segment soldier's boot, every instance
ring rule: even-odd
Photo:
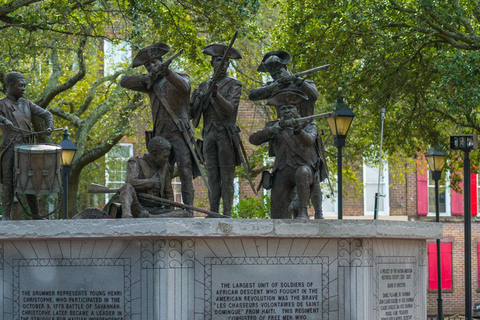
[[[192,192],[186,192],[182,190],[182,199],[184,204],[188,205],[193,206],[194,197],[194,193],[192,189]],[[194,216],[193,211],[194,210],[188,209],[187,211],[190,217],[192,217]]]
[[[231,218],[232,206],[232,202],[229,201],[224,199],[223,202],[223,212],[222,214],[227,217]]]
[[[122,211],[122,218],[133,218],[135,213],[136,217],[142,212],[137,199],[135,190],[131,184],[126,183],[119,189],[119,193]]]
[[[4,221],[9,220],[11,220],[11,212],[14,196],[13,190],[13,186],[9,186],[4,183],[1,188],[2,192],[1,196],[2,200],[2,212],[3,210],[2,218]]]
[[[217,166],[211,166],[207,165],[205,168],[207,173],[208,181],[210,189],[208,193],[209,202],[210,206],[210,211],[219,213],[220,208],[221,190],[221,185],[220,174]]]
[[[308,206],[300,206],[298,215],[297,215],[295,219],[307,219],[308,221],[309,217],[307,207]]]
[[[312,186],[311,197],[311,201],[314,208],[314,215],[315,219],[325,219],[323,218],[322,199],[322,192],[320,186],[317,179],[315,179]]]
[[[221,166],[222,191],[223,211],[223,215],[228,216],[226,217],[231,217],[231,214],[233,203],[235,189],[234,191],[234,182],[235,166],[229,165],[227,166]]]
[[[311,168],[306,166],[302,166],[296,170],[297,193],[299,204],[299,212],[296,219],[309,219],[307,208],[311,197],[312,189],[314,182],[314,174]]]
[[[45,218],[40,215],[38,199],[36,195],[28,194],[26,194],[25,197],[26,199],[32,215],[32,218],[35,220],[41,220]]]
[[[150,217],[150,213],[146,210],[142,210],[140,214],[139,213],[138,218],[148,218]]]

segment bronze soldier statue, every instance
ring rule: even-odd
[[[199,113],[203,114],[203,154],[210,190],[209,194],[210,211],[219,212],[220,199],[223,199],[223,215],[231,216],[234,194],[234,181],[235,167],[241,164],[241,155],[239,154],[241,146],[237,145],[239,138],[238,134],[239,130],[236,123],[242,85],[240,81],[227,76],[227,70],[229,66],[229,59],[242,59],[241,54],[235,49],[222,44],[212,44],[202,49],[202,53],[211,56],[211,64],[214,70],[214,77],[200,84],[199,89],[194,90],[191,100],[192,104],[192,112],[198,119]],[[207,91],[211,92],[207,97]]]
[[[274,106],[278,109],[279,120],[268,122],[263,129],[250,135],[249,141],[257,146],[267,142],[271,143],[275,157],[274,165],[272,170],[271,193],[271,219],[291,219],[291,215],[288,209],[289,205],[293,198],[296,189],[300,206],[297,219],[308,219],[307,207],[311,197],[319,197],[318,193],[313,192],[317,182],[315,178],[317,171],[321,170],[322,162],[318,155],[315,145],[318,134],[316,124],[312,121],[303,124],[294,120],[300,117],[297,107],[308,99],[307,95],[298,90],[286,89],[277,91],[266,103]]]
[[[194,197],[193,178],[197,168],[193,161],[194,153],[192,146],[193,129],[190,124],[189,104],[190,96],[190,79],[188,75],[170,70],[167,63],[162,63],[162,56],[170,50],[169,46],[164,43],[157,43],[141,50],[134,59],[132,66],[137,67],[143,64],[149,73],[138,76],[124,76],[121,80],[120,85],[125,88],[146,93],[149,95],[153,120],[153,135],[165,137],[172,144],[172,150],[169,160],[171,173],[173,173],[173,167],[176,162],[181,183],[182,200],[185,204],[193,205]]]
[[[7,89],[7,96],[0,100],[0,120],[2,135],[2,142],[0,146],[1,158],[2,207],[3,213],[3,220],[10,220],[12,205],[14,198],[14,147],[21,144],[34,143],[30,124],[33,116],[41,117],[44,121],[47,135],[51,134],[53,130],[53,117],[51,113],[23,97],[25,91],[26,83],[25,78],[21,73],[13,72],[6,75],[5,82]],[[40,215],[37,196],[32,194],[26,194],[25,196],[34,219],[43,219]]]
[[[172,210],[167,206],[160,206],[157,204],[153,205],[143,199],[137,199],[137,192],[148,194],[161,198],[173,201],[174,199],[168,160],[172,147],[169,141],[162,137],[158,136],[151,139],[148,144],[148,153],[142,157],[133,157],[128,160],[125,183],[119,190],[122,208],[122,218],[142,217],[146,217],[150,214],[160,214]]]
[[[290,62],[291,58],[290,54],[281,50],[269,52],[264,55],[261,63],[257,69],[258,72],[268,72],[274,80],[259,88],[253,89],[249,94],[249,99],[253,101],[265,100],[272,96],[277,90],[286,89],[299,90],[303,92],[307,95],[308,99],[298,106],[299,112],[302,117],[313,115],[315,112],[315,103],[318,98],[318,91],[314,82],[312,81],[297,77],[288,71],[286,65]]]
[[[297,77],[289,72],[286,66],[290,61],[291,57],[289,53],[282,50],[267,52],[269,53],[265,54],[257,70],[259,72],[268,72],[274,80],[259,88],[253,89],[249,94],[249,99],[253,101],[261,100],[265,100],[272,96],[279,90],[285,89],[298,90],[302,91],[309,99],[302,102],[298,105],[298,110],[301,117],[309,116],[315,114],[315,103],[318,98],[318,91],[314,82],[303,78]],[[322,195],[320,183],[326,177],[326,173],[322,179],[317,174],[314,191],[317,195],[311,198],[315,211],[315,219],[323,219],[322,204]],[[317,147],[319,152],[324,153],[323,144],[319,135],[317,138]]]

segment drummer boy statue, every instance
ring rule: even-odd
[[[0,146],[0,158],[1,168],[0,172],[2,209],[3,213],[3,220],[10,220],[12,205],[14,197],[14,147],[20,144],[33,143],[30,133],[32,130],[30,125],[33,116],[41,117],[44,121],[47,135],[51,134],[53,130],[53,117],[51,113],[30,101],[22,97],[25,91],[26,83],[25,77],[21,74],[16,72],[12,72],[6,75],[5,82],[7,89],[7,96],[0,100],[0,128],[2,132],[2,140]],[[41,219],[39,211],[38,200],[36,195],[26,194],[26,199],[34,219]]]

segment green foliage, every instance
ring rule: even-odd
[[[344,155],[347,172],[350,163],[378,159],[378,151],[380,142],[381,108],[386,108],[384,135],[384,153],[390,160],[406,158],[415,159],[418,153],[427,152],[429,145],[443,145],[450,160],[457,156],[448,150],[449,134],[478,133],[480,128],[478,99],[479,95],[478,75],[480,40],[478,36],[480,21],[477,1],[429,1],[425,0],[403,1],[390,0],[344,1],[337,2],[325,0],[291,0],[276,2],[279,12],[279,18],[273,30],[272,48],[283,48],[292,54],[291,68],[295,71],[309,68],[329,62],[332,67],[326,72],[316,74],[314,79],[321,94],[329,101],[334,101],[337,87],[344,87],[347,102],[356,115],[347,139]],[[335,151],[330,141],[326,146],[330,164],[335,162]],[[316,107],[320,111],[326,111],[325,106],[320,100]],[[479,165],[478,156],[472,154],[472,163]],[[454,161],[450,161],[450,172],[454,172]]]
[[[260,8],[260,0],[235,0],[219,3],[203,0],[171,1],[155,2],[148,0],[106,2],[95,0],[71,2],[60,0],[33,0],[24,2],[10,2],[0,1],[0,27],[2,31],[0,38],[0,77],[3,85],[3,76],[13,69],[23,73],[30,84],[26,93],[26,97],[54,113],[56,127],[69,125],[71,137],[78,149],[71,171],[69,196],[70,212],[75,213],[77,204],[84,206],[98,201],[84,192],[90,182],[102,182],[105,165],[102,157],[124,136],[138,136],[132,122],[138,112],[148,109],[148,97],[120,88],[118,81],[127,72],[130,59],[117,65],[118,72],[110,76],[104,74],[103,39],[108,38],[117,45],[121,40],[129,44],[135,53],[141,48],[159,41],[168,43],[174,52],[184,47],[185,54],[171,65],[173,69],[188,73],[191,77],[193,87],[206,79],[211,70],[208,57],[200,54],[200,48],[212,42],[228,43],[235,30],[240,30],[239,39],[244,38],[251,42],[249,35],[258,32],[255,20]],[[145,123],[139,136],[152,123]],[[133,72],[144,73],[142,66]],[[53,142],[59,142],[59,136],[53,136]],[[242,40],[235,45],[242,46]]]
[[[55,113],[56,126],[68,125],[79,150],[74,163],[72,186],[76,187],[70,203],[81,193],[82,205],[89,202],[83,191],[87,181],[101,181],[104,168],[103,155],[125,135],[138,136],[149,125],[148,98],[119,88],[118,81],[125,72],[144,73],[143,67],[128,71],[129,60],[119,64],[119,72],[110,78],[104,78],[102,44],[105,36],[116,43],[121,40],[129,43],[135,54],[141,48],[161,40],[172,46],[171,54],[183,48],[185,53],[171,67],[190,75],[193,89],[212,74],[209,57],[200,53],[201,47],[214,42],[228,43],[235,30],[240,30],[235,46],[243,54],[243,59],[231,63],[230,73],[243,82],[242,97],[246,98],[249,91],[265,82],[264,75],[255,71],[265,51],[282,49],[289,51],[293,57],[289,67],[294,73],[330,62],[331,69],[311,75],[321,94],[316,106],[316,113],[330,111],[336,98],[338,86],[344,87],[347,102],[356,115],[343,152],[346,184],[360,182],[355,173],[364,159],[374,163],[379,157],[381,109],[386,108],[384,135],[384,154],[391,168],[401,168],[402,159],[407,158],[414,162],[418,154],[428,150],[429,145],[443,145],[449,159],[454,160],[459,155],[448,150],[448,137],[452,134],[480,132],[480,78],[479,31],[480,17],[477,1],[380,0],[350,1],[310,0],[288,0],[284,1],[244,0],[212,1],[203,0],[165,1],[140,0],[116,2],[93,0],[71,2],[64,0],[33,0],[24,2],[0,0],[0,77],[3,85],[3,74],[14,69],[25,74],[30,85],[25,96]],[[318,121],[319,129],[325,128],[324,140],[327,159],[333,177],[337,152],[325,121]],[[269,166],[264,163],[266,148],[255,148],[251,158],[254,176]],[[262,125],[239,119],[240,126],[247,135]],[[261,101],[253,106],[266,117],[272,114]],[[450,173],[462,171],[458,161],[449,161]],[[480,156],[472,152],[472,164],[480,165]],[[237,173],[242,177],[244,168],[239,168]],[[460,179],[452,177],[453,184]]]
[[[263,195],[257,198],[251,197],[244,198],[239,200],[239,203],[232,208],[232,218],[252,219],[250,218],[266,219],[270,217],[270,195]]]

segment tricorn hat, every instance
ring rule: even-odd
[[[223,44],[210,44],[202,49],[201,52],[208,55],[213,56],[219,56],[223,57],[223,56],[228,48],[228,46]],[[236,49],[232,47],[228,52],[226,57],[230,59],[242,59],[240,52]]]
[[[277,50],[279,51],[272,51],[265,54],[261,62],[261,63],[257,69],[258,72],[267,72],[278,69],[283,68],[290,62],[291,58],[290,54],[288,52],[281,50]]]
[[[165,54],[170,51],[170,47],[167,44],[163,43],[157,43],[150,46],[143,48],[135,57],[132,64],[132,67],[135,68],[144,64],[154,59],[162,57]]]
[[[282,89],[273,94],[267,101],[267,105],[278,107],[284,105],[297,105],[308,100],[308,96],[300,90],[290,89]]]

